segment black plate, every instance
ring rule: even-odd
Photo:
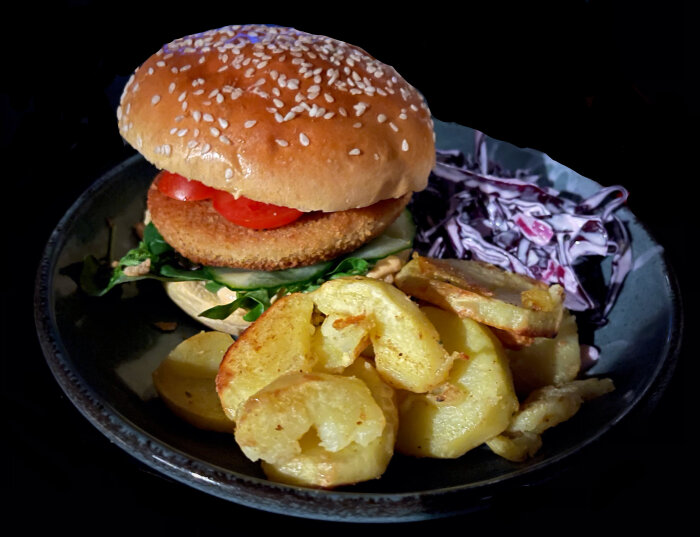
[[[119,254],[136,244],[131,225],[141,220],[145,204],[145,192],[156,170],[137,155],[107,173],[81,196],[58,224],[48,243],[38,273],[35,296],[35,316],[39,336],[48,364],[61,387],[79,410],[112,441],[144,463],[170,477],[207,493],[258,509],[318,519],[362,521],[402,521],[428,518],[472,510],[498,489],[539,479],[540,474],[595,441],[630,412],[657,381],[667,377],[675,362],[681,330],[680,305],[675,283],[662,251],[635,216],[625,209],[619,212],[632,234],[636,263],[607,325],[595,333],[595,343],[603,349],[600,362],[588,373],[612,378],[617,386],[614,393],[590,402],[571,420],[545,433],[543,447],[533,460],[516,465],[479,448],[456,460],[420,460],[396,455],[382,479],[332,491],[312,490],[273,483],[266,480],[258,464],[248,461],[236,447],[232,436],[201,432],[174,418],[154,395],[149,374],[176,343],[203,329],[170,302],[157,282],[143,281],[98,299],[85,297],[63,271],[89,254],[103,254],[107,244],[107,218],[115,224],[115,250]],[[537,152],[490,140],[491,156],[506,167],[528,167],[546,174],[556,187],[588,194],[598,185]],[[474,131],[457,125],[437,122],[438,145],[443,148],[470,150]],[[159,321],[177,321],[177,331],[163,334],[152,323]]]

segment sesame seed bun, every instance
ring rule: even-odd
[[[390,66],[383,64],[359,48],[334,39],[276,26],[249,25],[227,27],[178,39],[160,49],[138,69],[126,85],[117,111],[121,135],[154,165],[221,190],[259,201],[309,211],[341,211],[367,206],[425,188],[435,158],[434,137],[430,113],[421,95]]]

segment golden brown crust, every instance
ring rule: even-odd
[[[254,270],[276,270],[307,265],[330,259],[353,250],[382,233],[399,215],[410,199],[411,193],[396,199],[384,200],[368,207],[330,213],[318,212],[307,213],[291,224],[273,229],[255,230],[236,225],[222,217],[212,206],[211,201],[180,201],[164,196],[153,183],[148,193],[148,208],[154,224],[168,243],[184,256],[193,261],[207,265],[242,268]]]
[[[364,51],[347,43],[286,28],[251,25],[228,27],[182,38],[165,46],[144,63],[125,86],[118,111],[120,134],[158,168],[166,169],[217,188],[260,201],[310,211],[337,211],[366,206],[424,188],[435,157],[432,117],[421,95],[390,66],[379,62]]]

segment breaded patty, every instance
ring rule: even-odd
[[[235,224],[225,219],[214,209],[210,200],[196,201],[179,201],[164,195],[152,184],[148,194],[148,207],[153,222],[166,241],[185,257],[197,263],[213,266],[241,268],[256,270],[277,270],[308,265],[333,258],[356,249],[381,233],[396,219],[410,200],[410,193],[396,199],[384,200],[368,207],[336,212],[308,212],[292,223],[278,228],[265,230],[253,230]]]

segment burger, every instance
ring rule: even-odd
[[[101,293],[122,282],[151,277],[164,280],[169,296],[190,315],[214,328],[236,334],[281,294],[312,289],[330,277],[368,273],[382,258],[410,248],[413,230],[406,208],[413,192],[424,189],[435,160],[434,134],[431,114],[422,96],[393,69],[357,47],[335,39],[278,26],[240,24],[180,38],[162,47],[137,69],[126,84],[116,113],[121,136],[159,170],[148,190],[146,224],[142,244],[115,263],[111,279]]]

